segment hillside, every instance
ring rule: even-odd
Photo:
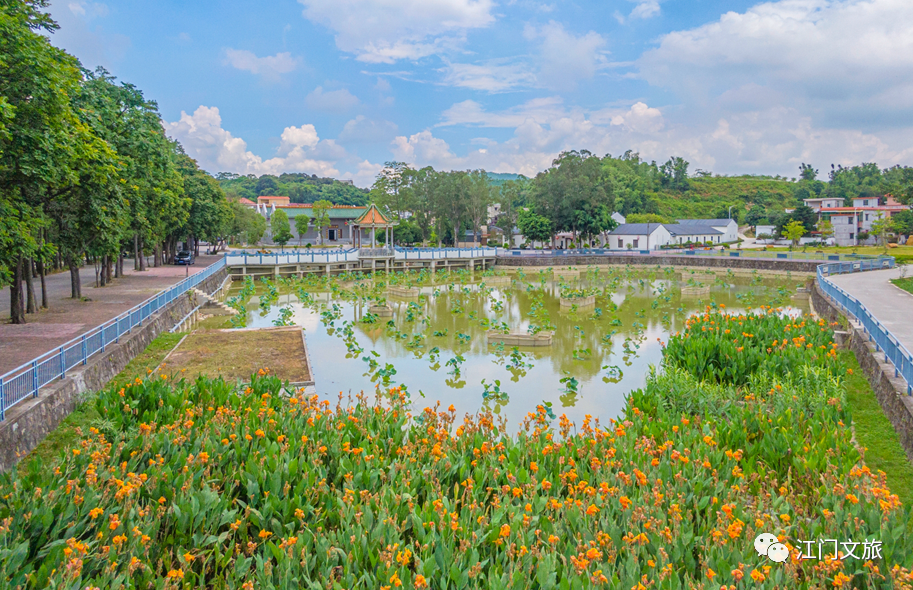
[[[324,199],[340,205],[366,205],[369,201],[369,192],[349,183],[329,178],[323,178],[302,173],[285,173],[278,176],[268,175],[257,177],[253,175],[244,176],[228,173],[221,173],[216,177],[228,197],[235,200],[242,198],[253,200],[262,195],[270,195],[289,196],[292,203],[311,203]]]
[[[489,179],[489,183],[493,186],[498,187],[507,182],[519,180],[528,180],[527,177],[520,174],[510,173],[494,173],[488,172],[487,175]]]
[[[688,179],[689,187],[685,192],[672,189],[662,189],[650,195],[651,199],[656,205],[658,213],[669,218],[692,218],[727,217],[728,207],[732,205],[732,216],[743,220],[747,211],[754,207],[759,207],[763,210],[781,212],[786,208],[793,208],[800,204],[794,195],[795,183],[788,180],[765,177],[741,176],[737,177],[701,177]]]

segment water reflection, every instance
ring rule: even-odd
[[[766,304],[790,305],[803,311],[803,303],[788,300],[795,281],[769,282],[760,279],[679,275],[656,279],[587,274],[577,279],[551,279],[542,274],[514,280],[510,285],[462,284],[426,284],[420,288],[421,298],[385,297],[395,314],[364,324],[372,300],[344,295],[367,290],[354,282],[330,291],[309,293],[312,305],[301,305],[295,291],[283,294],[267,311],[261,310],[258,296],[249,301],[249,327],[272,326],[283,306],[292,310],[292,322],[304,327],[318,392],[322,395],[374,390],[377,383],[406,384],[418,409],[440,401],[445,408],[452,403],[459,412],[475,413],[487,403],[515,426],[535,405],[547,401],[578,424],[586,413],[605,421],[620,414],[628,391],[643,386],[651,364],[658,365],[662,354],[661,342],[681,328],[686,317],[711,302],[735,310]],[[493,328],[525,333],[532,328],[554,331],[550,347],[530,348],[488,344],[487,333]],[[597,292],[596,305],[562,311],[558,298],[567,286]],[[683,296],[680,288],[697,284],[710,287],[709,295]]]

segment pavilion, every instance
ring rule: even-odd
[[[361,248],[365,247],[363,242],[365,239],[364,230],[370,229],[370,248],[377,249],[376,232],[379,229],[384,229],[384,241],[385,249],[392,249],[391,245],[393,240],[392,232],[397,223],[386,218],[377,207],[375,204],[371,204],[365,212],[359,217],[350,223],[350,225],[354,233],[353,244],[356,248]]]

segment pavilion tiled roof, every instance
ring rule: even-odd
[[[363,226],[371,226],[390,225],[391,221],[384,216],[374,204],[371,204],[362,216],[355,220],[355,224]]]

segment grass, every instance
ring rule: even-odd
[[[873,470],[877,469],[886,472],[890,490],[897,494],[905,505],[913,504],[913,467],[900,444],[898,436],[877,400],[853,353],[849,351],[841,351],[842,361],[854,372],[846,378],[847,400],[852,417],[857,443],[865,449],[865,461]]]
[[[913,294],[913,277],[907,277],[909,278],[892,279],[891,282],[902,289]]]
[[[229,381],[248,380],[261,369],[268,368],[271,374],[291,382],[309,381],[309,371],[305,363],[302,337],[300,328],[276,328],[274,329],[215,331],[201,331],[192,333],[170,357],[164,370],[169,373],[181,372],[181,378],[194,379],[201,375],[213,377],[220,376]]]
[[[62,450],[71,446],[80,438],[80,431],[87,432],[89,427],[100,417],[92,401],[96,395],[92,392],[85,394],[71,414],[64,419],[58,427],[54,430],[27,456],[20,461],[17,468],[21,475],[34,474],[51,471],[56,467]],[[157,367],[184,335],[165,333],[154,339],[146,349],[128,363],[124,370],[112,379],[108,386],[119,389],[139,377],[145,377],[148,371]]]

